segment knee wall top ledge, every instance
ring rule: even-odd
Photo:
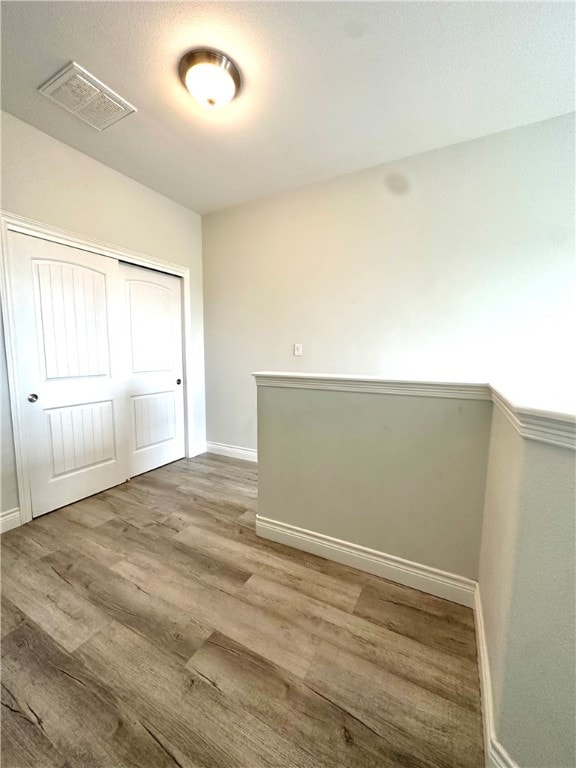
[[[426,397],[481,400],[490,401],[499,408],[514,427],[524,438],[569,449],[576,450],[576,416],[568,414],[515,406],[493,387],[487,383],[466,383],[423,381],[390,380],[373,377],[362,377],[343,375],[279,372],[253,372],[258,387],[270,387],[381,394]]]

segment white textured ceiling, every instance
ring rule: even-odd
[[[483,2],[206,2],[2,2],[2,108],[49,134],[196,211],[202,213],[396,159],[566,113],[574,109],[574,5],[570,3]],[[137,107],[139,112],[100,134],[37,93],[39,85],[73,59]],[[179,58],[187,49],[200,46],[213,46],[230,54],[241,68],[245,84],[239,98],[221,112],[203,112],[187,94],[176,75]]]

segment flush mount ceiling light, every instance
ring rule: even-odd
[[[184,85],[193,97],[203,106],[209,109],[217,109],[223,107],[234,99],[240,89],[241,79],[239,70],[234,62],[224,54],[216,50],[210,49],[195,49],[190,51],[181,59],[179,67],[179,75]]]

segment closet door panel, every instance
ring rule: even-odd
[[[121,319],[121,300],[118,262],[114,259],[26,234],[9,232],[8,243],[15,324],[16,353],[24,418],[24,429],[29,459],[33,515],[37,516],[124,481],[128,478],[127,434],[129,421],[120,344],[116,330]]]
[[[126,324],[128,330],[126,355],[131,370],[127,374],[127,390],[130,402],[131,425],[129,466],[131,477],[184,457],[185,453],[184,418],[181,280],[174,276],[127,264],[120,264],[120,273],[124,288]]]

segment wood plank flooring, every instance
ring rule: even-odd
[[[473,619],[471,610],[255,536],[256,466],[207,454],[195,459],[178,461],[66,508],[48,514],[2,536],[2,765],[6,768],[122,768],[393,768],[483,768],[482,729]]]

